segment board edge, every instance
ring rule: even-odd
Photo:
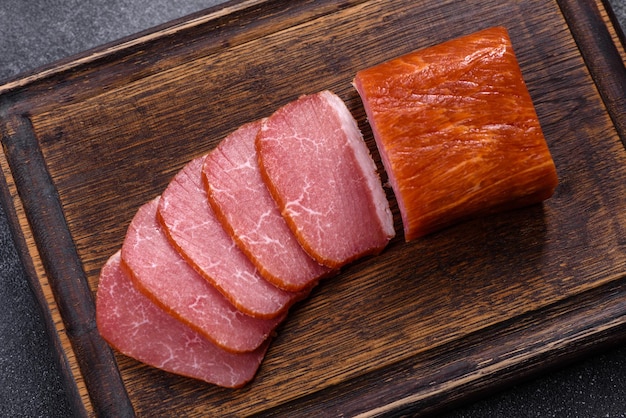
[[[71,369],[70,363],[65,352],[55,326],[54,320],[30,255],[23,232],[19,225],[18,217],[5,175],[0,175],[0,202],[5,212],[11,234],[24,274],[41,314],[49,343],[54,352],[53,356],[56,362],[56,368],[60,371],[63,388],[74,416],[81,417],[88,416],[87,412]]]
[[[583,59],[597,88],[609,115],[625,148],[626,147],[626,69],[623,61],[607,27],[607,23],[602,17],[596,0],[556,0],[559,7],[571,31],[573,37],[581,53]]]
[[[130,417],[135,415],[133,407],[121,377],[113,352],[99,334],[95,321],[95,303],[63,213],[61,203],[49,173],[29,120],[25,116],[3,115],[2,142],[4,153],[42,261],[67,334],[84,380],[93,409],[98,416]],[[101,390],[102,383],[106,385],[108,390]],[[6,181],[3,176],[3,188]],[[41,193],[32,193],[36,189]]]
[[[262,412],[252,417],[289,417],[295,410],[308,415],[321,414],[320,405],[335,411],[339,416],[370,417],[419,417],[442,413],[529,379],[537,377],[542,373],[570,364],[593,352],[616,346],[626,341],[626,276],[620,276],[609,282],[541,308],[476,331],[456,341],[453,347],[438,346],[399,362],[384,370],[374,371]],[[577,325],[567,330],[567,336],[554,335],[553,328],[559,326],[564,313],[573,319],[569,322]],[[519,350],[515,343],[521,339],[529,342],[527,350]],[[487,334],[491,349],[486,352],[480,350]],[[387,385],[393,381],[392,388],[371,386],[371,381]],[[368,407],[380,399],[387,401],[376,407]],[[460,382],[455,385],[446,385],[451,381]],[[344,387],[351,387],[351,392],[344,391]]]

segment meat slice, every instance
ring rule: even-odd
[[[256,143],[262,176],[286,221],[305,250],[319,262],[332,268],[336,268],[365,255],[379,253],[395,234],[391,212],[373,160],[354,119],[341,99],[329,91],[324,91],[317,94],[303,96],[281,108],[263,122]]]
[[[125,355],[152,366],[173,373],[197,379],[221,386],[235,388],[243,386],[254,377],[263,359],[270,340],[264,343],[256,350],[248,353],[234,354],[221,349],[198,333],[166,313],[135,288],[130,278],[121,267],[121,257],[119,251],[112,255],[102,269],[96,298],[96,318],[98,329],[102,337],[112,346]]]
[[[506,29],[495,27],[408,54],[357,73],[353,83],[361,97],[385,167],[398,202],[404,226],[405,239],[409,241],[465,219],[539,202],[550,197],[558,183],[555,167],[545,140],[530,96],[525,84]]]
[[[269,320],[250,317],[238,310],[186,262],[169,242],[156,217],[159,197],[141,206],[129,226],[121,249],[122,264],[138,289],[164,310],[206,337],[219,346],[231,352],[247,352],[255,350],[261,345],[284,318],[286,313]]]
[[[262,278],[258,271],[246,256],[242,253],[228,233],[224,229],[210,206],[202,178],[202,168],[206,155],[192,160],[175,176],[162,194],[158,209],[158,216],[170,241],[179,251],[182,256],[204,277],[208,280],[230,301],[241,311],[249,315],[260,318],[272,318],[285,312],[290,306],[305,295],[285,291],[278,288]]]
[[[319,264],[304,251],[287,225],[260,174],[255,147],[255,139],[260,128],[261,122],[252,122],[241,127],[229,135],[207,156],[203,169],[210,203],[221,223],[239,246],[266,279],[278,287],[292,291],[298,291],[310,287],[323,277],[329,274],[332,270]]]

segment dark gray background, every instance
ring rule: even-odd
[[[38,67],[222,2],[217,0],[0,0],[0,83],[21,73],[31,71]],[[8,227],[4,208],[0,207],[0,417],[65,417],[69,415],[69,407],[45,332],[40,311],[25,279]],[[626,347],[616,347],[591,354],[573,364],[556,369],[544,375],[489,395],[476,402],[451,411],[446,417],[626,417]],[[614,10],[621,20],[621,25],[626,28],[626,0],[611,0]]]

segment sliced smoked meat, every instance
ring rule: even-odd
[[[405,55],[357,73],[353,84],[361,97],[385,167],[398,202],[404,226],[405,239],[409,241],[464,219],[539,202],[551,196],[558,182],[555,167],[542,132],[532,101],[524,81],[507,32],[503,27],[495,27]]]
[[[391,212],[375,165],[354,119],[341,99],[329,91],[324,91],[317,94],[303,96],[279,109],[262,123],[261,129],[256,139],[256,144],[262,176],[283,216],[305,250],[319,262],[332,268],[337,268],[364,255],[379,253],[395,234]]]
[[[202,178],[202,168],[206,155],[190,161],[172,180],[161,196],[158,209],[158,216],[170,241],[185,259],[205,278],[242,312],[258,318],[272,318],[283,313],[295,302],[304,296],[303,295],[286,291],[278,288],[262,278],[257,269],[237,246],[231,237],[224,229],[210,206]]]
[[[323,277],[329,274],[332,270],[319,264],[304,251],[287,225],[260,174],[255,147],[255,139],[260,128],[261,122],[254,122],[244,125],[226,137],[207,157],[204,164],[203,171],[210,203],[221,223],[260,272],[263,277],[278,287],[292,291],[298,291],[310,287]]]
[[[129,277],[120,266],[121,259],[119,251],[112,255],[102,269],[96,299],[96,319],[99,332],[108,343],[122,353],[139,361],[169,372],[198,379],[221,386],[234,388],[242,386],[254,377],[270,343],[266,342],[253,352],[236,354],[221,349],[198,333],[166,313],[135,288]]]
[[[138,289],[165,311],[183,322],[219,346],[231,352],[246,352],[255,350],[262,344],[284,318],[286,313],[269,320],[254,318],[239,311],[205,279],[194,270],[170,243],[157,219],[157,208],[159,201],[158,197],[140,207],[129,226],[121,250],[122,264]]]

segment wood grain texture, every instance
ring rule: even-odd
[[[59,371],[61,373],[63,389],[67,396],[73,416],[79,417],[86,416],[86,409],[85,405],[89,403],[89,399],[84,390],[80,392],[79,387],[82,383],[82,377],[74,374],[73,370],[77,369],[76,362],[71,351],[67,352],[64,347],[71,345],[67,339],[55,304],[51,302],[52,296],[34,241],[27,242],[26,236],[33,238],[13,181],[6,181],[12,178],[4,153],[0,153],[0,166],[4,175],[0,177],[0,201],[5,209],[7,218],[28,284],[40,308],[42,317]]]
[[[623,62],[626,62],[626,36],[623,29],[620,24],[619,20],[616,13],[611,6],[611,2],[608,0],[603,0],[596,3],[601,17],[605,24],[606,28],[609,32],[613,43],[618,51]]]
[[[55,279],[50,282],[61,316],[64,320],[65,330],[76,356],[82,375],[88,388],[100,387],[103,393],[118,393],[115,402],[96,395],[91,398],[94,407],[104,415],[122,417],[135,415],[128,396],[124,396],[123,383],[111,351],[98,332],[95,319],[95,308],[91,292],[63,215],[60,201],[46,169],[29,121],[25,118],[11,117],[3,127],[3,142],[14,182],[27,190],[36,190],[36,193],[22,193],[20,197],[26,214],[45,270],[49,276]],[[45,211],[39,212],[39,207],[44,207]]]
[[[227,390],[158,371],[116,353],[117,364],[136,414],[143,416],[167,416],[174,412],[186,416],[398,415],[424,413],[561,361],[603,343],[626,338],[626,152],[620,139],[625,105],[617,101],[609,113],[567,24],[580,18],[576,10],[566,19],[555,1],[500,2],[482,1],[322,1],[256,1],[228,3],[226,11],[214,9],[83,55],[0,88],[0,117],[26,116],[71,236],[71,246],[77,253],[46,261],[48,276],[61,288],[68,278],[54,270],[64,257],[78,262],[92,293],[96,291],[100,266],[121,244],[128,224],[139,206],[162,192],[171,178],[187,161],[212,149],[224,136],[246,122],[261,118],[302,94],[331,89],[344,99],[357,119],[380,170],[381,166],[359,97],[350,84],[356,71],[408,52],[495,25],[507,26],[561,180],[554,196],[543,204],[461,224],[412,243],[404,243],[396,201],[388,189],[398,235],[381,255],[352,263],[338,276],[322,283],[307,300],[295,306],[279,331],[254,382],[240,390]],[[5,129],[3,143],[7,160],[29,159],[11,147],[16,133]],[[36,195],[40,190],[16,179],[21,196]],[[29,216],[45,216],[48,205],[31,205]],[[84,296],[86,314],[77,321],[91,321],[92,298]],[[90,414],[104,413],[95,406]]]
[[[598,4],[593,0],[578,1],[562,0],[559,3],[566,19],[569,17],[570,25],[573,35],[580,49],[591,74],[597,85],[608,112],[617,128],[618,132],[626,132],[626,120],[622,117],[623,110],[626,106],[626,68],[622,57],[618,51],[624,45],[616,43],[602,15],[604,8],[602,4]],[[622,141],[626,147],[626,136],[622,135]],[[585,35],[588,33],[594,33],[592,37]],[[580,18],[573,20],[573,16],[580,16]],[[607,79],[606,74],[613,74]]]

